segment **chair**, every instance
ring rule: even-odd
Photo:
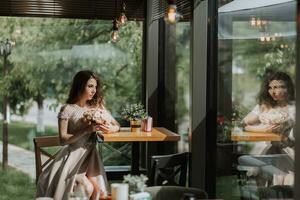
[[[152,186],[163,185],[170,185],[185,186],[186,184],[187,175],[187,171],[189,156],[190,152],[186,152],[184,153],[172,154],[168,155],[152,156],[151,159],[151,166],[149,178],[149,182],[148,184]]]
[[[293,197],[293,192],[294,188],[292,186],[286,185],[273,185],[275,186],[267,187],[258,188],[258,194],[261,199],[292,199]]]
[[[240,187],[241,199],[262,199],[267,198],[292,197],[292,193],[289,188],[291,186],[279,185],[273,185],[274,175],[286,175],[288,171],[293,171],[293,161],[288,155],[284,154],[269,154],[267,155],[243,155],[238,158],[238,179]]]
[[[57,147],[61,146],[59,137],[57,136],[43,136],[41,137],[36,137],[33,139],[35,151],[35,155],[36,173],[36,183],[37,183],[39,176],[45,167],[48,165],[50,161],[54,159],[58,152],[59,151],[55,151],[57,152],[52,154],[47,151],[41,148],[52,147]],[[48,158],[47,159],[46,161],[42,163],[42,155],[44,155]]]
[[[207,199],[208,197],[207,193],[204,191],[200,189],[196,188],[190,188],[179,186],[154,186],[152,187],[148,187],[144,190],[147,192],[149,192],[152,198],[152,200],[179,200],[183,199],[184,196],[188,196],[186,195],[189,194],[195,198],[193,199]]]

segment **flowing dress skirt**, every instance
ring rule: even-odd
[[[88,185],[84,185],[83,179],[90,177],[96,182],[99,187],[100,191],[102,192],[101,196],[106,196],[107,192],[107,180],[102,161],[97,150],[95,140],[90,137],[85,137],[78,142],[68,145],[62,147],[62,148],[56,157],[46,168],[41,174],[38,181],[37,188],[37,197],[51,197],[57,200],[64,199],[68,199],[68,195],[73,192],[76,192],[76,188],[81,185],[83,187],[87,190]]]

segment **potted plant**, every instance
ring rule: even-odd
[[[140,103],[136,103],[134,104],[127,105],[123,108],[122,112],[122,116],[125,120],[130,121],[131,132],[140,132],[141,128],[141,121],[147,117],[147,113],[144,108],[144,106]]]
[[[125,183],[129,184],[129,188],[130,194],[141,192],[144,192],[145,188],[147,187],[146,182],[148,179],[148,177],[142,174],[140,175],[133,175],[129,174],[122,177],[124,178],[123,183]]]

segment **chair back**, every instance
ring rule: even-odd
[[[152,198],[152,200],[174,200],[193,199],[207,199],[208,197],[207,193],[203,190],[196,188],[185,187],[179,186],[155,186],[151,187],[147,187],[144,191],[149,192]]]
[[[38,180],[39,176],[43,170],[43,168],[48,165],[50,161],[54,159],[58,152],[57,150],[55,153],[50,153],[42,148],[50,147],[61,146],[59,136],[43,136],[41,137],[37,137],[33,138],[34,146],[35,150],[35,154],[36,174],[36,183]],[[44,155],[46,159],[47,160],[43,162],[42,159],[42,155]]]
[[[149,185],[155,186],[160,185],[175,185],[184,186],[186,185],[187,173],[188,164],[189,156],[190,152],[186,152],[184,153],[172,154],[168,155],[152,156],[151,159],[151,169],[149,181]]]

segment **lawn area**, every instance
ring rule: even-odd
[[[16,170],[10,167],[7,171],[3,171],[1,167],[0,170],[0,185],[1,183],[0,192],[0,200],[15,200],[13,199],[20,200],[26,200],[33,199],[35,198],[36,188],[34,180],[25,174]]]
[[[36,127],[34,123],[30,123],[21,121],[12,121],[8,126],[8,136],[9,134],[8,142],[10,143],[29,150],[33,150],[33,142],[32,138],[36,136]],[[57,129],[53,127],[50,127],[46,126],[46,130],[45,135],[57,135]],[[2,119],[0,122],[0,126],[1,132],[2,133]],[[0,140],[2,140],[2,135],[1,133],[0,136]]]

